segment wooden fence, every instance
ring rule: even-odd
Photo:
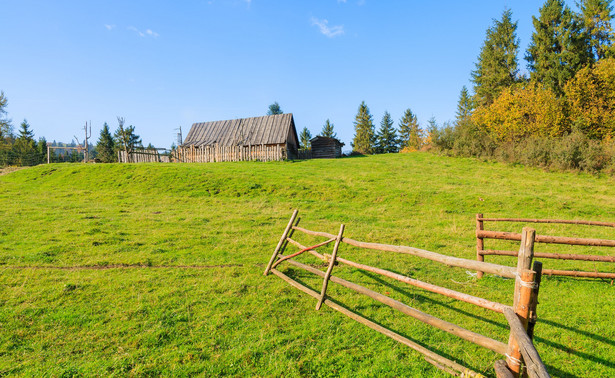
[[[485,249],[484,244],[484,239],[495,239],[515,241],[521,240],[521,234],[509,232],[493,231],[488,231],[484,229],[484,222],[511,222],[534,223],[569,224],[610,227],[615,227],[615,223],[577,220],[535,219],[511,218],[486,218],[481,214],[476,214],[476,226],[477,260],[483,263],[485,255],[494,255],[517,256],[519,252],[511,250],[501,250]],[[579,246],[588,246],[615,247],[615,240],[565,237],[557,236],[536,235],[535,241],[539,243],[572,245]],[[615,262],[615,256],[589,255],[554,253],[536,252],[534,256],[540,258],[571,260],[602,262]],[[543,273],[549,275],[615,279],[615,273],[611,272],[590,272],[548,269],[544,269]],[[483,272],[478,269],[478,278],[482,278]]]
[[[200,163],[215,162],[242,161],[279,161],[287,159],[286,145],[281,144],[275,145],[263,145],[241,146],[220,146],[218,145],[194,147],[196,146],[180,147],[177,150],[176,157],[179,162],[196,162]]]
[[[298,226],[297,210],[295,210],[274,251],[265,270],[264,274],[272,273],[296,288],[315,298],[317,311],[324,304],[361,323],[407,346],[424,355],[426,360],[438,368],[463,377],[481,377],[483,376],[402,336],[352,311],[329,299],[326,293],[329,281],[340,285],[371,298],[418,320],[444,331],[503,355],[506,359],[497,361],[494,367],[498,377],[518,377],[526,371],[530,377],[545,377],[549,376],[532,342],[541,272],[541,262],[534,262],[534,269],[530,270],[533,254],[535,231],[528,228],[523,230],[517,268],[443,255],[411,247],[362,242],[343,237],[345,228],[342,224],[337,235],[304,229]],[[357,247],[386,252],[392,252],[416,256],[451,266],[483,271],[515,279],[515,285],[512,302],[510,306],[438,286],[386,270],[350,261],[339,256],[339,250],[342,243]],[[396,300],[362,286],[332,275],[333,267],[339,263],[384,276],[438,294],[475,305],[504,315],[510,327],[510,335],[507,343],[476,333],[418,310]],[[305,286],[278,270],[277,266],[283,262],[298,267],[323,278],[322,291],[319,293]],[[307,252],[326,262],[329,268],[324,272],[292,259]],[[304,246],[292,238],[294,231],[326,238],[324,242],[308,247]],[[318,253],[315,249],[334,242],[331,255]],[[289,255],[282,254],[289,243],[301,249]]]
[[[133,163],[156,162],[170,162],[169,156],[161,155],[155,150],[139,150],[128,153],[128,154],[124,151],[118,151],[118,162],[123,163]]]

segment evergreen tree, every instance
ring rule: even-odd
[[[283,114],[283,112],[280,107],[280,105],[276,102],[272,103],[274,104],[269,105],[267,115],[274,115]]]
[[[0,145],[8,139],[12,137],[11,120],[5,117],[7,113],[6,108],[8,104],[8,101],[3,91],[0,91]]]
[[[581,0],[578,4],[581,14],[583,25],[583,30],[587,39],[588,46],[590,57],[595,61],[605,58],[613,43],[614,34],[611,22],[613,18],[613,7],[610,0]]]
[[[19,134],[13,146],[13,150],[15,155],[17,165],[23,166],[27,166],[39,164],[40,160],[38,156],[36,143],[34,140],[34,135],[26,119],[24,119],[20,126]]]
[[[563,88],[566,82],[584,65],[590,61],[586,39],[582,30],[580,22],[562,0],[548,0],[540,10],[539,18],[533,17],[534,31],[531,38],[531,42],[525,58],[531,73],[531,79],[536,82],[542,83],[552,90],[560,97],[563,93]]]
[[[420,128],[417,117],[412,113],[411,109],[407,108],[399,124],[399,143],[401,149],[408,148],[417,150],[421,148],[423,143],[423,134]]]
[[[502,89],[508,87],[517,81],[518,77],[518,65],[517,58],[519,46],[519,40],[516,35],[517,23],[512,21],[512,12],[509,8],[503,12],[501,20],[493,20],[494,24],[486,32],[486,38],[478,58],[476,65],[476,70],[472,72],[472,78],[474,85],[475,97],[479,105],[485,106],[490,104],[498,96]]]
[[[303,150],[309,150],[311,147],[310,141],[312,138],[310,131],[305,126],[300,133],[299,137],[300,141],[300,149]]]
[[[395,128],[393,126],[394,122],[390,114],[386,110],[381,122],[380,128],[377,134],[376,139],[376,153],[393,153],[398,152],[398,144],[396,132]]]
[[[320,134],[321,136],[326,137],[335,138],[338,136],[337,135],[334,131],[334,125],[327,119]]]
[[[47,143],[45,138],[43,137],[44,138],[39,138],[39,140],[37,144],[37,151],[39,163],[46,163],[47,161]]]
[[[135,128],[131,125],[125,128],[124,125],[125,121],[123,117],[117,117],[118,121],[118,128],[114,135],[115,140],[114,143],[117,150],[121,150],[125,152],[128,159],[131,153],[135,150],[136,147],[142,147],[142,142],[140,137],[134,133]]]
[[[375,134],[372,115],[370,113],[369,109],[364,101],[360,105],[354,122],[355,128],[355,135],[352,143],[351,144],[355,152],[363,154],[373,154],[375,149]]]
[[[472,100],[467,90],[466,86],[463,86],[460,95],[457,108],[456,117],[456,122],[459,122],[460,120],[467,119],[471,116],[473,108]]]
[[[97,156],[100,161],[104,163],[111,163],[117,161],[117,156],[115,152],[115,144],[112,136],[110,132],[108,124],[105,122],[102,129],[96,146]]]

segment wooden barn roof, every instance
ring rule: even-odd
[[[210,122],[194,123],[184,141],[183,146],[204,146],[218,144],[223,146],[240,145],[283,144],[289,139],[289,133],[291,133],[291,138],[295,140],[296,145],[299,145],[292,112],[284,114]]]

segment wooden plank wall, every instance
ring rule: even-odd
[[[285,160],[287,156],[286,146],[282,144],[276,145],[233,146],[218,146],[220,145],[196,147],[192,146],[178,148],[177,153],[177,160],[180,162],[196,162],[200,163],[213,162],[244,161],[278,161]]]
[[[118,161],[121,163],[131,163],[154,162],[164,162],[165,159],[168,163],[170,158],[166,157],[161,157],[157,151],[138,151],[132,152],[127,155],[125,151],[118,151]]]

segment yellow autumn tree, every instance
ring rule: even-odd
[[[601,139],[608,137],[615,137],[615,59],[608,58],[601,60],[592,67],[588,66],[578,71],[574,78],[569,81],[565,87],[566,98],[568,102],[571,121],[589,137]]]
[[[504,89],[491,105],[477,108],[472,115],[472,121],[480,128],[487,131],[496,140],[502,142],[516,141],[532,135],[543,136],[559,136],[568,130],[564,109],[565,102],[560,99],[549,89],[537,84],[528,84],[524,86],[514,86]]]

